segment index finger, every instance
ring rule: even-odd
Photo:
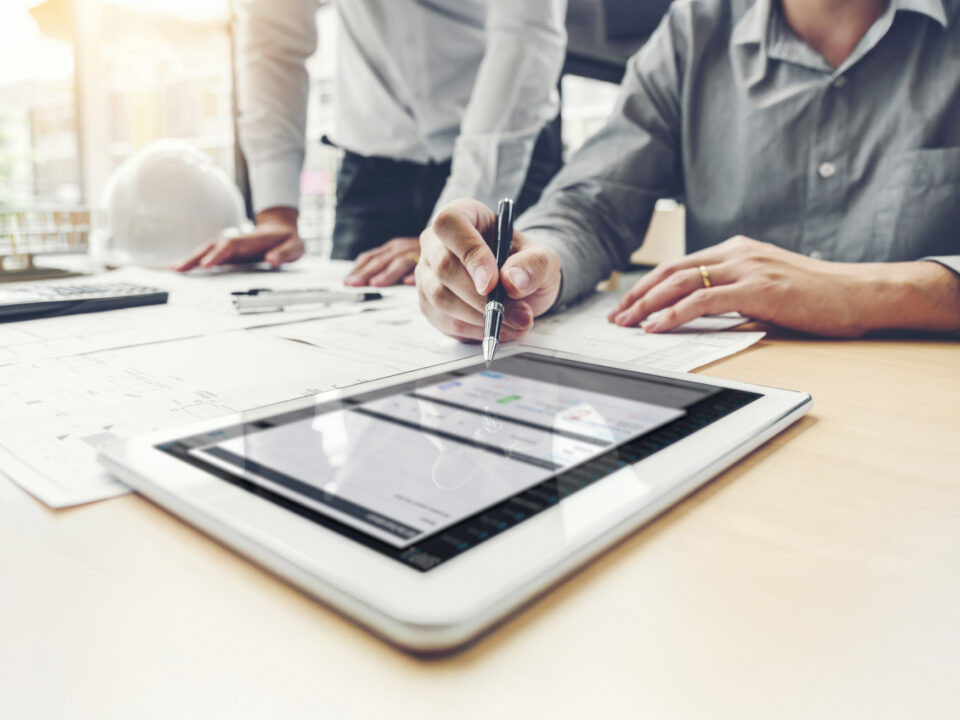
[[[453,203],[438,214],[433,224],[434,233],[441,242],[461,263],[467,271],[478,293],[482,295],[489,294],[495,285],[499,274],[494,255],[481,234],[481,230],[496,220],[492,212],[480,205],[492,217],[483,217],[477,212],[479,203],[463,204]]]
[[[186,272],[196,267],[200,261],[212,248],[215,242],[211,242],[201,246],[185,259],[171,265],[172,269],[178,272]]]

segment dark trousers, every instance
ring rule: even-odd
[[[395,237],[418,237],[425,228],[449,176],[451,162],[422,164],[379,157],[369,157],[346,151],[339,170],[336,192],[337,203],[331,257],[335,259],[354,259],[359,253],[379,246]],[[526,180],[516,201],[518,213],[531,206],[538,200],[543,189],[562,166],[562,144],[560,134],[560,116],[544,128],[536,142]]]

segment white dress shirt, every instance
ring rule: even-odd
[[[501,197],[519,195],[538,134],[559,110],[557,83],[565,54],[565,0],[335,0],[339,23],[335,142],[343,148],[365,156],[379,156],[422,163],[452,160],[452,171],[436,208],[458,197],[473,197],[493,208]],[[240,0],[239,9],[238,58],[239,63],[240,141],[247,159],[255,211],[274,206],[299,206],[299,179],[304,157],[309,80],[304,62],[317,49],[316,0]]]

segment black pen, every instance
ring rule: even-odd
[[[484,360],[488,367],[494,358],[498,346],[504,311],[505,291],[500,280],[500,272],[509,254],[513,237],[514,201],[506,197],[498,203],[496,230],[492,248],[497,263],[497,284],[487,298],[484,313],[484,328],[482,344]]]

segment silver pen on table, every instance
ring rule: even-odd
[[[282,311],[283,309],[306,305],[357,302],[364,302],[383,299],[381,293],[375,292],[330,290],[323,288],[317,288],[282,290],[275,291],[267,288],[259,288],[246,291],[232,292],[233,303],[238,313],[245,314]]]

